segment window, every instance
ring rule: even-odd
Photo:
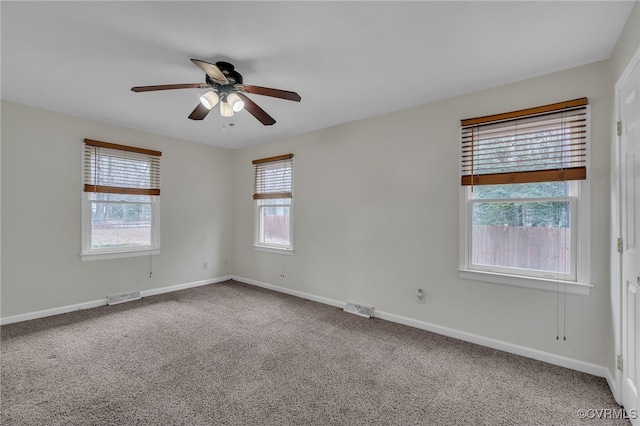
[[[493,116],[462,120],[461,139],[461,176],[462,194],[460,275],[464,278],[539,288],[557,289],[551,282],[574,283],[573,292],[588,292],[588,286],[583,284],[588,281],[588,219],[587,146],[589,127],[587,98]]]
[[[82,203],[82,256],[83,260],[132,256],[159,252],[160,246],[159,224],[160,174],[160,152],[144,149],[85,139],[83,172],[84,176],[84,189]]]
[[[254,193],[253,197],[255,204],[255,235],[254,246],[260,249],[286,251],[293,252],[292,218],[293,200],[292,182],[293,166],[293,154],[254,160]]]

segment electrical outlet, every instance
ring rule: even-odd
[[[424,304],[425,302],[425,295],[422,289],[418,289],[417,291],[416,298],[417,298],[416,302],[419,303]]]
[[[208,264],[207,262],[203,262],[202,266],[204,270],[208,269]]]

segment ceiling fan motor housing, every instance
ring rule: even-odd
[[[230,63],[222,61],[218,61],[215,65],[216,65],[230,82],[231,85],[238,84],[243,84],[243,78],[241,74],[236,71],[234,65]]]

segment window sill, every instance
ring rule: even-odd
[[[142,256],[157,255],[161,253],[161,249],[157,249],[149,250],[150,249],[138,250],[134,250],[111,252],[89,253],[84,253],[80,255],[82,261],[108,260],[111,259],[125,258]]]
[[[279,254],[289,255],[293,255],[294,254],[294,250],[290,248],[282,248],[267,246],[258,245],[254,244],[253,246],[255,250],[265,252]]]
[[[472,270],[464,269],[458,269],[458,277],[464,279],[518,287],[521,287],[554,292],[560,291],[568,294],[589,295],[593,284],[579,283],[571,281],[561,281],[550,279],[531,277]]]

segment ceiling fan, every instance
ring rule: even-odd
[[[264,125],[273,125],[276,121],[259,106],[246,96],[247,93],[273,97],[292,101],[300,102],[301,98],[296,92],[244,84],[242,75],[237,72],[232,64],[220,60],[214,64],[201,60],[191,59],[192,62],[205,72],[205,83],[198,83],[176,84],[132,87],[132,92],[141,92],[190,88],[211,89],[200,97],[200,102],[188,117],[193,120],[203,120],[216,104],[220,103],[220,112],[223,117],[230,117],[244,108]]]

